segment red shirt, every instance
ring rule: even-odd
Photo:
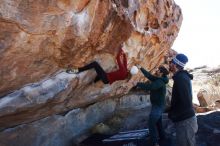
[[[122,49],[120,49],[117,55],[117,57],[116,57],[119,69],[115,71],[108,73],[107,72],[107,77],[110,84],[111,84],[115,81],[119,80],[123,80],[127,78],[128,74],[127,65],[127,59],[125,54]]]

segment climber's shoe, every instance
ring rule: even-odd
[[[76,74],[79,73],[79,70],[77,69],[70,68],[66,70],[66,73],[72,74]]]

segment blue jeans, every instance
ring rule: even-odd
[[[154,144],[158,143],[159,138],[160,139],[163,139],[165,137],[164,130],[162,126],[162,114],[164,110],[164,108],[159,106],[152,105],[151,111],[149,117],[148,125],[149,127],[150,137],[153,143]]]

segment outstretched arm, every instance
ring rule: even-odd
[[[136,87],[137,86],[139,88],[143,89],[147,91],[154,90],[158,89],[163,86],[163,81],[159,80],[156,80],[156,81],[149,83],[140,83],[142,82],[137,83]]]
[[[154,76],[148,72],[148,71],[141,67],[140,69],[144,76],[148,78],[150,81],[154,81],[155,80],[159,78],[155,76]]]

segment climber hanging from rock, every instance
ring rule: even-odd
[[[76,68],[68,68],[66,71],[67,73],[78,74],[81,72],[91,69],[95,69],[97,75],[94,81],[95,82],[102,80],[103,83],[106,84],[110,83],[111,84],[116,81],[119,80],[123,80],[127,78],[129,74],[127,67],[127,60],[126,55],[121,47],[120,47],[119,51],[116,57],[116,60],[118,65],[118,69],[116,71],[108,72],[110,73],[105,72],[98,62],[94,61],[89,64],[85,65],[84,67]]]

